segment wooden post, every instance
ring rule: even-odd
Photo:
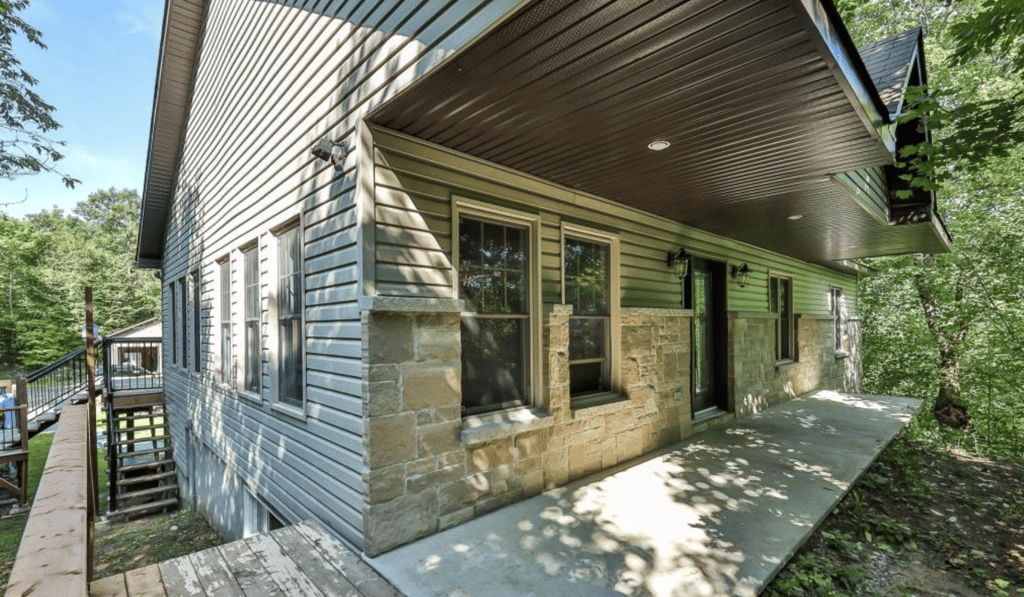
[[[21,376],[16,376],[15,381],[15,405],[17,406],[28,405],[27,392],[27,380]]]
[[[89,466],[90,501],[89,508],[89,516],[90,524],[92,526],[99,503],[98,488],[97,443],[96,430],[96,359],[93,330],[94,325],[92,291],[92,287],[85,287],[84,291],[85,309],[86,341],[85,354],[86,354],[88,413]]]

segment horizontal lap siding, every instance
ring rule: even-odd
[[[543,301],[549,303],[560,303],[560,222],[579,224],[620,234],[620,282],[623,307],[679,307],[682,287],[665,265],[666,254],[683,246],[691,253],[735,265],[747,263],[751,269],[750,282],[744,289],[730,281],[728,303],[732,311],[768,311],[768,273],[794,277],[794,308],[797,313],[828,314],[829,287],[842,287],[853,313],[856,301],[856,276],[796,260],[561,187],[383,129],[375,128],[376,272],[380,295],[446,297],[452,296],[451,237],[451,197],[466,197],[541,215]]]
[[[202,277],[202,328],[199,339],[187,337],[189,349],[201,342],[203,373],[199,375],[167,364],[166,396],[171,412],[188,414],[170,420],[174,442],[184,448],[189,428],[277,512],[290,522],[313,517],[359,547],[362,541],[363,463],[361,376],[362,345],[359,308],[361,253],[357,202],[358,124],[367,113],[506,14],[516,2],[472,0],[271,2],[251,0],[210,0],[176,186],[164,240],[164,280],[175,280],[198,267]],[[268,310],[277,282],[269,279],[276,241],[270,231],[296,214],[302,214],[305,287],[305,359],[307,418],[301,421],[275,411],[268,400],[271,381]],[[240,358],[243,338],[240,246],[259,241],[263,343],[263,400],[257,403],[222,390],[214,380],[220,350],[216,334],[217,259],[232,254],[233,352]],[[311,156],[310,149],[323,136],[344,142],[351,151],[340,171]],[[179,465],[186,466],[183,448],[175,455]],[[445,282],[435,274],[422,282]]]

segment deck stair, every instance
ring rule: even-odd
[[[147,401],[113,399],[107,406],[109,428],[108,461],[109,508],[111,517],[128,518],[178,508],[178,486],[172,447],[167,425],[163,402],[150,396]]]

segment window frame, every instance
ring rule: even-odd
[[[793,289],[793,277],[782,273],[770,272],[768,279],[768,303],[769,311],[776,314],[775,325],[775,359],[777,363],[793,362],[797,361],[796,332]],[[785,284],[787,288],[786,296],[788,305],[784,306],[780,304],[778,310],[772,309],[772,298],[773,288],[777,294],[776,284]],[[788,334],[788,354],[783,354],[783,330]]]
[[[307,401],[306,381],[305,328],[304,231],[301,218],[292,217],[282,224],[273,228],[271,232],[274,244],[272,254],[268,256],[268,284],[272,284],[270,298],[268,302],[267,345],[273,348],[269,351],[270,397],[274,408],[292,416],[305,417]],[[299,377],[298,382],[299,404],[284,400],[281,387],[282,380],[281,367],[285,366],[282,359],[281,287],[282,251],[282,240],[284,236],[293,232],[297,235],[299,265],[296,273],[300,286],[298,311],[296,321],[299,328],[298,355]]]
[[[609,390],[575,395],[570,395],[570,408],[576,409],[606,403],[620,396],[621,392],[621,316],[620,241],[618,235],[570,223],[562,222],[560,228],[560,281],[561,303],[566,305],[566,239],[573,239],[596,244],[606,245],[608,249],[608,305],[606,345],[606,360],[608,364]],[[571,355],[568,355],[570,372],[572,365]],[[571,348],[571,330],[569,340]]]
[[[261,253],[258,238],[239,247],[239,266],[237,274],[239,281],[241,307],[238,312],[241,333],[239,363],[235,377],[236,389],[239,395],[258,402],[262,400],[262,355],[263,351],[262,298],[262,280],[260,264]],[[249,323],[255,323],[256,350],[254,355],[249,355]],[[247,277],[249,270],[248,255],[252,255],[255,262],[255,279],[251,285]],[[249,318],[248,310],[250,306],[249,288],[255,289],[255,317]],[[254,388],[249,387],[248,380],[250,369],[254,369],[256,383]]]
[[[542,374],[541,360],[543,332],[542,328],[541,219],[539,214],[521,211],[463,197],[453,196],[451,213],[452,221],[452,296],[458,298],[460,293],[459,221],[463,216],[504,225],[510,225],[526,229],[528,234],[527,245],[527,278],[528,282],[527,299],[528,306],[527,327],[528,334],[526,362],[527,372],[524,386],[528,394],[523,405],[496,409],[485,412],[463,415],[467,418],[522,408],[543,407],[545,394],[541,386]],[[463,312],[464,316],[473,313],[469,310]]]

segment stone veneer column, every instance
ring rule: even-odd
[[[461,444],[461,343],[459,314],[452,312],[409,312],[436,305],[423,301],[408,300],[408,306],[399,299],[391,302],[380,301],[389,310],[364,310],[362,317],[363,339],[363,393],[365,489],[364,523],[365,551],[372,555],[437,531],[443,523],[438,489],[466,476],[466,453]],[[458,307],[439,302],[439,309]]]

